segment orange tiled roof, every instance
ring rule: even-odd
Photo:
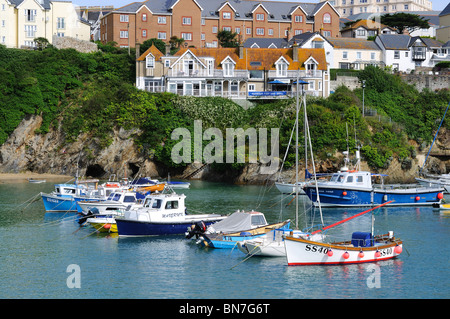
[[[189,49],[193,54],[199,58],[204,57],[213,57],[215,60],[215,68],[221,68],[220,62],[221,62],[228,56],[236,62],[236,69],[257,70],[275,70],[275,62],[282,57],[289,62],[288,70],[304,70],[305,68],[303,64],[311,55],[318,63],[318,70],[326,70],[327,68],[325,53],[324,49],[310,49],[298,48],[298,62],[294,62],[292,56],[293,52],[293,48],[245,48],[243,58],[239,60],[239,48],[191,48],[187,49],[180,49],[174,56],[181,56]],[[260,65],[256,65],[250,62],[260,62]]]
[[[388,26],[375,21],[364,19],[358,21],[352,25],[341,30],[342,31],[354,29],[356,29],[362,26],[363,27],[369,30],[376,30],[379,28],[383,29],[386,28],[391,28]]]
[[[351,38],[342,37],[336,38],[331,38],[331,37],[327,39],[333,45],[335,49],[351,49],[372,50],[380,50],[380,49],[377,44],[373,41],[365,40],[367,39]]]
[[[136,60],[141,61],[142,61],[146,59],[147,56],[150,52],[155,57],[155,61],[161,60],[159,59],[163,56],[164,56],[162,52],[153,44],[152,45],[149,49],[148,49]]]

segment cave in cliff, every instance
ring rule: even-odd
[[[88,165],[87,169],[86,170],[86,176],[88,176],[94,178],[99,178],[103,177],[106,173],[106,172],[101,165],[97,164],[92,164],[94,165]]]

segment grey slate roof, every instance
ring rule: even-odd
[[[442,16],[450,14],[450,1],[449,3],[439,15],[440,16]]]
[[[269,48],[270,45],[273,44],[278,48],[286,48],[288,47],[288,43],[286,39],[284,38],[248,38],[243,45],[245,49],[246,48],[250,48],[255,44],[260,48]]]
[[[405,50],[409,49],[409,47],[413,45],[415,41],[419,39],[428,47],[442,47],[442,43],[438,41],[432,39],[426,38],[422,38],[418,36],[414,37],[410,37],[409,35],[399,34],[383,34],[377,36],[381,41],[386,49],[397,50],[395,49],[401,50]]]
[[[289,13],[299,5],[307,14],[307,21],[312,21],[311,17],[315,15],[318,10],[326,3],[326,1],[315,3],[308,3],[286,2],[266,1],[236,0],[196,0],[198,4],[202,7],[202,17],[207,18],[218,18],[218,9],[227,2],[235,9],[239,19],[252,19],[251,13],[260,3],[269,13],[268,20],[285,21],[290,21]],[[147,0],[149,1],[133,2],[114,11],[134,13],[137,12],[142,5],[146,5],[153,13],[166,14],[170,13],[170,7],[178,0]]]
[[[42,6],[44,9],[49,10],[51,8],[50,5],[51,0],[40,0],[42,1],[38,1]],[[10,0],[10,2],[16,6],[20,5],[24,0]]]

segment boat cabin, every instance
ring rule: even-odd
[[[171,194],[153,194],[147,196],[144,200],[143,207],[136,210],[129,210],[125,211],[125,218],[142,221],[155,221],[178,219],[184,219],[185,215],[185,195]]]
[[[107,200],[110,201],[125,203],[132,203],[136,202],[137,198],[136,197],[136,193],[132,192],[113,192],[108,196]]]
[[[87,189],[86,186],[82,185],[70,184],[55,184],[55,189],[54,194],[58,196],[63,197],[70,198],[77,195],[83,195]]]
[[[338,185],[349,187],[353,186],[358,188],[365,187],[372,188],[371,173],[366,171],[340,171],[333,174],[330,179],[328,183]]]

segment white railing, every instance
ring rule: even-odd
[[[271,78],[283,78],[296,79],[297,77],[304,78],[321,78],[322,76],[322,71],[320,70],[288,70],[285,72],[278,72],[275,70],[269,70],[268,77]]]
[[[207,78],[248,78],[249,74],[247,70],[235,70],[229,75],[224,75],[224,70],[209,70],[205,69],[184,71],[173,69],[169,69],[167,75],[169,77],[194,78],[198,77]]]

